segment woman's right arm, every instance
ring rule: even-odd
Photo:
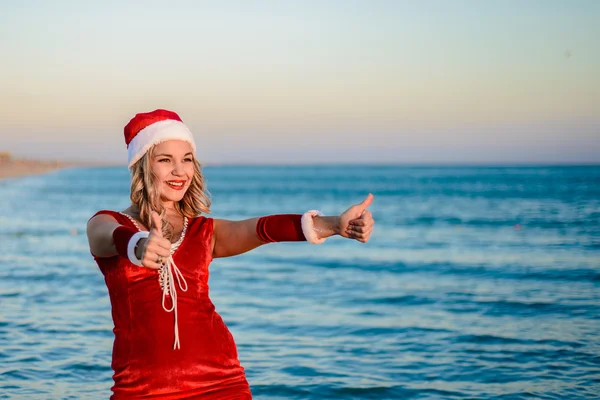
[[[115,256],[119,254],[115,245],[113,237],[113,233],[120,225],[112,216],[104,214],[99,214],[89,220],[87,226],[87,233],[90,250],[94,256],[103,258]],[[162,223],[159,215],[153,211],[152,214],[152,225],[148,237],[139,239],[136,250],[136,256],[141,262],[144,267],[155,269],[159,269],[162,265],[158,263],[159,256],[166,260],[170,256],[171,242],[162,236]]]
[[[87,235],[91,253],[98,257],[111,257],[118,254],[113,240],[113,231],[121,225],[111,216],[104,214],[99,214],[89,220],[87,226]]]

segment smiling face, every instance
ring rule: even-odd
[[[153,148],[151,163],[151,168],[156,178],[155,184],[158,191],[163,202],[177,202],[181,200],[189,187],[192,181],[194,174],[194,161],[193,150],[191,146],[188,142],[176,140],[170,140],[158,144]]]

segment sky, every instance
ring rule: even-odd
[[[136,113],[162,108],[176,111],[195,134],[198,158],[205,163],[378,163],[527,164],[600,163],[600,1],[520,1],[365,1],[145,1],[86,1],[46,1],[20,0],[0,4],[0,149],[20,157],[108,163],[126,163],[123,128]]]

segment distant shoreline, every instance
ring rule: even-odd
[[[83,166],[82,163],[59,161],[46,161],[22,159],[12,159],[8,160],[0,160],[0,181],[5,179],[16,178],[34,175],[38,175],[47,173],[62,169],[74,167]]]

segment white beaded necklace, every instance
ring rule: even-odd
[[[178,329],[177,294],[174,283],[175,277],[180,288],[184,293],[188,288],[187,283],[183,275],[175,263],[173,257],[174,254],[184,240],[188,225],[188,218],[184,217],[183,229],[179,238],[176,242],[171,244],[170,255],[159,270],[159,284],[162,290],[162,307],[167,312],[174,312],[175,322],[174,330],[175,338],[173,349],[180,348],[179,334]],[[124,213],[118,212],[127,217],[135,226],[140,232],[141,230],[135,219]],[[172,304],[171,308],[167,308],[165,300],[167,297],[171,297]]]

